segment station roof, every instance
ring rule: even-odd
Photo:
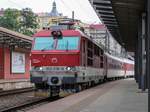
[[[138,35],[138,24],[140,20],[141,16],[142,17],[141,13],[144,12],[145,12],[145,4],[146,0],[90,0],[90,1],[97,13],[97,14],[102,21],[107,27],[110,32],[118,42],[122,45],[129,51],[134,51],[135,46],[135,42]]]
[[[27,36],[13,31],[7,29],[2,27],[0,27],[0,45],[6,45],[10,47],[15,47],[16,46],[20,48],[31,49],[32,43],[32,37]]]

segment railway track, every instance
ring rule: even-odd
[[[47,102],[48,104],[49,99],[47,98],[39,98],[35,99],[32,99],[28,101],[21,103],[17,103],[13,105],[9,106],[4,106],[4,107],[0,109],[0,112],[17,112],[18,110],[23,111],[27,109],[25,108],[29,108],[30,106],[30,108],[35,105],[45,102],[46,103]]]
[[[9,96],[10,95],[6,92],[8,94],[3,95],[5,94],[2,95],[5,97],[0,97],[0,112],[24,112],[31,109],[38,107],[39,105],[43,105],[51,102],[58,99],[59,98],[53,98],[43,97],[45,98],[41,97],[35,97],[34,95],[34,91],[33,93],[32,88],[29,89],[26,89],[26,91],[27,92],[23,93],[22,94],[21,91],[23,92],[23,90],[21,90],[16,93],[15,92],[11,92],[13,93]],[[68,95],[63,95],[64,97]],[[21,94],[16,94],[19,93],[21,93]],[[31,91],[29,90],[31,89]],[[1,95],[1,91],[0,93]],[[9,93],[11,93],[10,91]],[[7,98],[8,97],[10,98]]]
[[[0,112],[15,112],[22,111],[20,112],[30,109],[37,107],[37,106],[45,104],[58,99],[59,98],[54,98],[42,97],[33,96],[35,95],[34,90],[34,88],[27,88],[23,89],[13,90],[0,92]]]
[[[44,98],[34,97],[34,91],[35,89],[31,87],[32,88],[26,88],[11,90],[4,91],[0,91],[0,112],[11,112],[11,110],[14,110],[16,108],[22,107],[28,104],[29,105],[34,104],[32,103],[37,103],[46,99],[47,98]]]
[[[44,98],[31,100],[21,104],[17,104],[13,106],[8,108],[4,108],[3,111],[0,111],[1,112],[25,112],[31,109],[39,107],[41,105],[43,105],[51,102],[61,98],[65,97],[72,94],[69,94],[71,93],[65,94],[66,93],[62,94],[60,98]],[[103,82],[102,84],[104,84]]]
[[[3,96],[16,94],[21,93],[33,91],[36,89],[32,87],[29,88],[25,88],[12,90],[7,90],[5,91],[1,90],[0,93],[0,97]]]

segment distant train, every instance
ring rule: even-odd
[[[116,57],[104,52],[104,51],[97,43],[80,31],[78,30],[72,30],[68,29],[60,30],[47,30],[49,29],[40,31],[34,35],[33,47],[31,53],[31,64],[32,68],[31,73],[31,82],[34,83],[37,89],[38,90],[49,93],[50,96],[55,96],[59,95],[60,90],[73,90],[76,92],[104,81],[111,79],[115,79],[125,77],[133,76],[134,74],[134,63],[132,60],[121,58]]]

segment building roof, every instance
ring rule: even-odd
[[[4,9],[2,7],[0,10],[0,16],[3,16],[4,12]]]
[[[32,45],[32,42],[33,38],[19,33],[2,27],[0,27],[0,45],[5,44],[9,46],[13,46],[18,45],[16,46],[25,48],[30,49]]]
[[[22,39],[26,41],[31,42],[33,40],[32,37],[27,36],[22,34],[8,29],[1,27],[0,28],[0,33],[5,33],[5,34],[17,37],[18,39]]]

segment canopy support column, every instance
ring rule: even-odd
[[[146,63],[147,61],[146,65],[146,69],[147,73],[146,71],[147,75],[148,79],[147,77],[148,85],[148,112],[150,112],[150,67],[149,69],[150,65],[150,0],[147,0],[147,45],[146,43],[147,47],[146,45],[147,50],[146,55]]]

